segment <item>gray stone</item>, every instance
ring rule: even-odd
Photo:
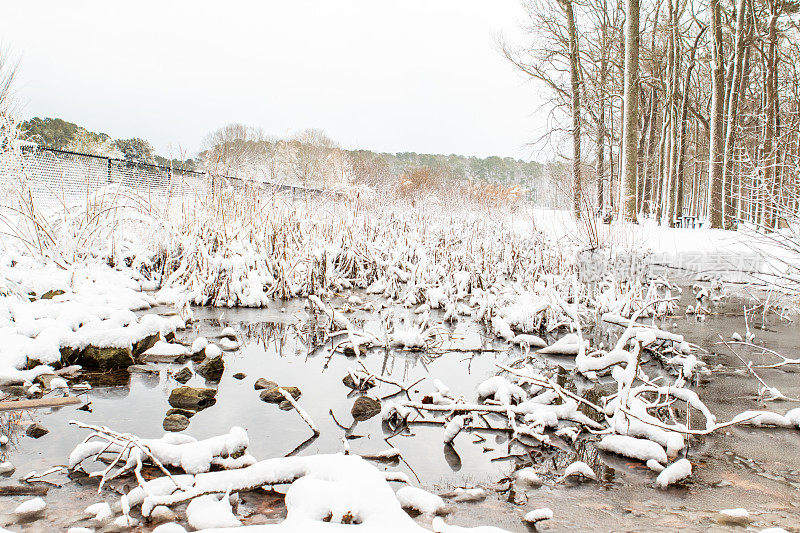
[[[215,397],[217,392],[215,389],[183,386],[172,390],[168,400],[170,405],[177,408],[196,409],[203,409],[212,405],[216,402]]]
[[[361,421],[367,420],[379,414],[381,410],[381,404],[376,400],[367,396],[362,396],[356,399],[351,409],[351,414],[354,420]]]
[[[258,378],[254,385],[254,389],[257,390],[264,389],[269,390],[274,388],[278,386],[278,384],[265,378]]]
[[[45,428],[45,427],[38,423],[33,423],[26,428],[26,435],[37,439],[49,433],[49,430]]]
[[[181,414],[171,414],[166,416],[163,422],[163,428],[165,431],[176,432],[182,431],[188,427],[190,422],[188,418]]]
[[[196,411],[188,409],[175,408],[171,408],[167,411],[166,416],[169,416],[174,414],[178,414],[187,417],[185,418],[190,418],[196,414]]]
[[[219,381],[224,371],[224,364],[222,355],[210,358],[206,358],[196,367],[196,372],[207,379],[213,381]]]
[[[89,346],[78,356],[78,363],[87,368],[91,369],[108,370],[126,368],[135,363],[132,352],[131,347],[101,347]]]
[[[272,403],[280,403],[287,400],[286,399],[276,386],[271,389],[266,389],[261,392],[260,399],[265,402]],[[291,395],[294,399],[298,399],[301,395],[301,391],[296,387],[282,387],[285,391]]]
[[[178,382],[184,384],[192,378],[193,372],[187,367],[186,366],[172,376]]]
[[[55,374],[42,374],[36,377],[35,382],[40,384],[44,390],[50,390],[50,386],[51,382],[54,378],[59,377]]]
[[[138,341],[133,343],[132,348],[132,353],[134,357],[138,357],[151,348],[156,344],[160,337],[160,333],[156,333],[146,337]]]

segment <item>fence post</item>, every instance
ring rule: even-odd
[[[107,183],[109,184],[111,183],[112,169],[112,165],[111,158],[107,158],[108,165],[107,178]]]

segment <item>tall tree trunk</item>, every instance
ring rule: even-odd
[[[745,35],[744,30],[746,15],[746,0],[737,0],[737,9],[735,43],[735,53],[733,71],[730,81],[728,91],[727,115],[726,119],[727,129],[724,151],[723,174],[723,182],[725,189],[725,195],[732,199],[735,192],[733,188],[733,154],[735,146],[738,120],[738,107],[745,51]],[[724,227],[729,228],[733,225],[733,205],[726,202],[723,206]]]
[[[774,211],[773,207],[774,197],[774,189],[777,161],[776,152],[777,122],[777,60],[776,56],[777,38],[778,0],[771,0],[769,4],[770,8],[770,17],[768,27],[768,43],[765,92],[766,102],[766,117],[764,147],[764,185],[763,227],[767,230],[771,230],[774,226]]]
[[[560,0],[565,11],[569,37],[569,49],[571,92],[573,156],[572,181],[573,189],[573,211],[576,218],[581,218],[582,189],[581,168],[581,115],[578,35],[574,16],[572,0]]]
[[[639,0],[626,0],[625,43],[625,64],[623,98],[624,102],[623,121],[623,154],[622,177],[624,181],[624,197],[622,203],[622,215],[629,220],[636,220],[636,192],[638,168],[638,141],[639,67]]]
[[[686,72],[683,86],[680,113],[680,126],[679,149],[677,156],[676,168],[677,190],[676,207],[677,217],[683,217],[685,188],[685,163],[688,140],[688,106],[690,86],[692,73],[695,66],[695,58],[697,49],[704,30],[701,30],[695,41],[694,45],[691,49],[689,61]],[[695,198],[694,183],[693,181],[691,192],[693,201]]]
[[[712,97],[709,138],[708,202],[709,220],[711,228],[721,228],[723,224],[724,181],[723,170],[724,146],[724,117],[723,113],[725,89],[725,79],[720,0],[710,0],[711,20],[710,24],[712,48]]]

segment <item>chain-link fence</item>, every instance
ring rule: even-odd
[[[117,185],[127,187],[153,203],[178,198],[201,198],[223,187],[246,188],[252,190],[261,190],[267,193],[284,192],[295,198],[321,192],[316,190],[251,181],[199,172],[68,151],[44,148],[34,145],[24,145],[21,149],[21,171],[31,203],[44,212],[58,211],[80,204],[107,187]],[[0,181],[8,182],[15,177],[0,172]],[[0,183],[5,190],[12,184]],[[7,197],[0,203],[6,203]]]

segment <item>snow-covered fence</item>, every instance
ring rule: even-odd
[[[31,202],[43,213],[63,210],[85,201],[103,188],[113,185],[120,185],[133,190],[140,196],[156,203],[176,198],[203,197],[222,187],[251,188],[272,192],[286,192],[295,198],[309,194],[319,194],[318,190],[250,181],[224,176],[215,176],[211,174],[82,153],[44,148],[34,145],[24,145],[21,150],[22,174]],[[4,190],[17,178],[6,173],[0,173],[0,184]],[[0,205],[6,205],[9,200],[8,196],[0,200]]]

